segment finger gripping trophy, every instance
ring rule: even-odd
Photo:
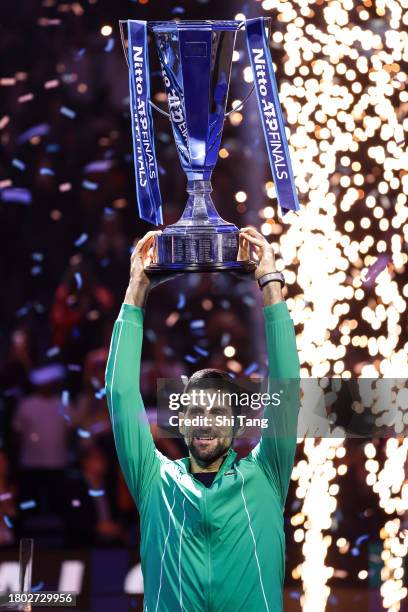
[[[163,274],[176,272],[233,270],[250,272],[256,265],[251,261],[237,261],[239,242],[239,228],[219,217],[211,198],[211,175],[217,161],[225,116],[233,53],[237,31],[246,25],[247,41],[254,78],[254,86],[279,203],[284,212],[299,209],[290,161],[288,147],[265,27],[264,17],[243,22],[233,21],[177,21],[150,22],[129,20],[120,23],[123,44],[128,58],[132,128],[138,206],[140,218],[157,225],[163,223],[162,208],[154,144],[154,136],[150,96],[147,38],[147,27],[154,34],[167,96],[170,120],[181,165],[187,176],[188,201],[181,218],[155,237],[155,261],[146,268],[146,272]],[[124,33],[124,23],[127,23],[127,52]]]

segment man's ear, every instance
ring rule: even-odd
[[[184,437],[186,434],[186,428],[184,424],[184,419],[185,415],[184,412],[180,411],[178,412],[179,430],[180,434]]]

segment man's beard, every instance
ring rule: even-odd
[[[193,437],[189,445],[188,443],[188,448],[191,454],[197,462],[201,467],[205,467],[211,464],[227,453],[231,445],[226,445],[224,439],[216,437],[212,443],[210,448],[206,448],[202,449],[197,447]]]

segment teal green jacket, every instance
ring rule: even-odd
[[[269,424],[260,441],[247,457],[238,460],[235,450],[230,449],[211,487],[207,488],[190,473],[188,458],[174,461],[167,458],[155,448],[139,389],[140,364],[142,347],[144,310],[124,304],[114,326],[106,372],[106,393],[119,462],[129,489],[140,513],[141,563],[144,582],[144,610],[148,612],[240,612],[281,612],[285,562],[285,542],[283,512],[293,465],[296,442],[296,427],[299,397],[295,393],[291,402],[267,409]],[[263,309],[265,322],[270,383],[275,379],[298,379],[300,374],[294,327],[286,303],[282,301]]]

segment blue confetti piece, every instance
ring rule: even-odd
[[[21,171],[23,171],[26,169],[26,165],[23,161],[16,158],[15,157],[12,161],[12,165]]]
[[[43,167],[44,168],[40,168],[40,175],[44,175],[53,176],[55,175],[55,173],[51,168]]]
[[[179,309],[183,309],[186,303],[186,299],[184,294],[180,293],[178,297],[178,303],[176,308]]]
[[[94,394],[95,398],[99,400],[103,399],[106,395],[106,392],[105,388],[101,388]]]
[[[207,357],[209,355],[209,351],[206,350],[198,346],[195,346],[193,347],[196,352],[202,356]]]
[[[31,256],[31,258],[35,261],[39,262],[43,261],[44,257],[44,256],[42,253],[38,252],[33,252]]]
[[[1,190],[0,194],[2,202],[13,202],[27,205],[31,204],[32,200],[32,196],[31,192],[27,189],[23,188],[8,188]]]
[[[82,48],[77,51],[74,52],[74,56],[76,59],[81,57],[85,54],[86,50],[86,48]]]
[[[91,436],[90,432],[80,428],[78,428],[77,431],[78,436],[82,438],[90,438]]]
[[[88,239],[88,235],[85,233],[83,233],[74,243],[75,246],[78,247],[83,245]]]
[[[54,144],[51,144],[47,145],[46,150],[46,152],[50,153],[54,153],[59,151],[60,149],[60,145],[56,144],[52,143]]]
[[[253,362],[244,370],[244,375],[247,376],[248,376],[253,373],[259,369],[259,365],[257,363]]]
[[[301,596],[299,591],[290,591],[289,596],[292,599],[300,599],[300,595]]]
[[[205,326],[205,324],[204,320],[195,320],[190,323],[191,330],[192,329],[197,329],[201,328]]]
[[[98,184],[94,182],[87,180],[83,180],[82,182],[82,186],[86,189],[95,191],[96,190],[98,189]]]
[[[105,52],[111,52],[113,49],[115,45],[115,41],[114,38],[110,37],[107,42],[104,49]]]
[[[3,518],[4,522],[9,529],[11,529],[13,528],[13,524],[9,517],[6,515],[4,515]]]
[[[145,333],[145,334],[149,341],[154,342],[157,340],[157,336],[155,332],[153,330],[149,329],[147,329]]]
[[[369,267],[363,280],[362,281],[364,286],[371,287],[379,274],[386,268],[388,264],[390,259],[390,255],[386,254],[379,256],[375,262]]]
[[[197,358],[194,358],[194,357],[190,355],[186,355],[185,357],[185,361],[189,362],[190,363],[197,363]]]
[[[58,355],[60,352],[60,348],[58,347],[52,347],[46,352],[46,356],[48,357],[52,357]]]
[[[230,309],[231,305],[231,303],[227,300],[223,299],[220,303],[221,307],[224,309]]]
[[[26,315],[28,313],[29,309],[29,307],[27,306],[23,306],[23,307],[17,310],[16,315],[17,317],[21,317]]]
[[[75,273],[75,278],[78,291],[79,290],[81,289],[83,283],[82,281],[82,277],[80,273],[78,272]]]
[[[221,338],[221,346],[224,347],[229,343],[231,336],[229,333],[224,333]]]
[[[48,134],[50,130],[50,126],[47,124],[40,124],[31,128],[30,128],[24,132],[17,138],[17,143],[22,144],[28,141],[34,137],[40,137]]]
[[[166,347],[163,347],[163,353],[168,357],[170,357],[174,356],[174,352],[172,348],[168,346],[164,346]]]
[[[108,256],[100,261],[100,265],[104,268],[108,266],[109,265],[111,260],[110,259]]]
[[[246,305],[250,307],[254,305],[255,304],[255,300],[252,296],[246,295],[244,296],[243,296],[242,300]]]
[[[82,370],[82,366],[78,364],[68,364],[67,368],[68,368],[69,371],[80,372]]]
[[[20,508],[23,510],[25,510],[36,507],[37,503],[36,505],[36,501],[31,499],[20,503]]]
[[[65,407],[69,405],[70,395],[68,390],[63,390],[61,394],[61,401],[63,405]]]
[[[34,586],[31,587],[31,591],[36,592],[41,590],[44,586],[44,581],[40,581],[39,583]]]
[[[106,207],[104,209],[104,214],[109,217],[115,215],[115,211],[112,208]]]
[[[61,106],[63,107],[60,107],[60,113],[67,117],[71,119],[74,119],[76,116],[76,112],[73,110],[65,106]]]
[[[351,550],[351,555],[355,557],[360,555],[360,552],[358,548],[354,547]]]
[[[185,13],[185,8],[184,8],[180,6],[176,6],[178,7],[174,7],[171,12],[174,15],[181,15]]]
[[[35,266],[31,268],[31,275],[34,276],[38,276],[42,271],[42,267],[40,266]]]
[[[88,492],[89,495],[93,497],[100,497],[104,495],[105,495],[105,490],[101,489],[89,489]]]
[[[106,172],[111,169],[113,164],[112,160],[99,160],[88,163],[84,168],[84,173],[101,173]]]
[[[369,538],[369,535],[367,534],[365,534],[356,539],[355,544],[357,547],[361,545],[362,543],[363,542]]]

